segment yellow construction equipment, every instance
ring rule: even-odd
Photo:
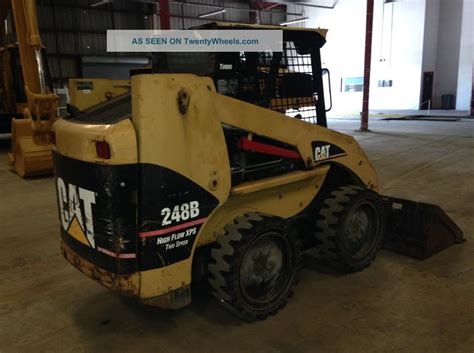
[[[441,210],[413,202],[379,196],[376,171],[355,139],[327,128],[320,51],[325,42],[326,30],[214,23],[203,27],[215,29],[256,28],[283,30],[283,52],[183,53],[160,53],[152,73],[132,76],[130,92],[88,109],[85,113],[55,122],[56,142],[54,157],[63,256],[74,266],[106,287],[137,298],[145,303],[165,308],[181,308],[191,302],[192,283],[206,279],[219,303],[246,320],[262,320],[284,308],[295,284],[302,250],[314,247],[327,264],[348,272],[362,270],[372,262],[383,242],[387,241],[391,249],[422,257],[428,256],[461,239],[463,234]]]
[[[46,74],[45,53],[42,45],[38,27],[36,3],[34,0],[14,0],[10,1],[3,1],[0,10],[1,20],[5,19],[10,10],[14,21],[18,46],[27,105],[22,112],[23,118],[19,119],[15,118],[12,121],[12,148],[9,158],[14,170],[22,177],[33,175],[48,173],[52,172],[52,126],[56,118],[58,99],[57,95],[53,93]]]

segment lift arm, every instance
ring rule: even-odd
[[[16,38],[19,51],[27,103],[27,107],[23,111],[23,119],[12,119],[12,151],[9,155],[10,162],[18,174],[23,177],[33,175],[51,173],[52,169],[52,126],[55,120],[58,103],[58,96],[52,92],[52,87],[48,87],[46,79],[46,62],[39,32],[37,15],[36,0],[3,0],[0,11],[3,20],[11,8],[15,26]]]
[[[53,119],[56,112],[58,98],[56,94],[52,93],[46,82],[45,62],[42,51],[43,47],[41,41],[38,26],[36,0],[11,0],[11,6],[15,24],[16,34],[22,66],[22,70],[29,112],[36,122],[37,128],[41,127],[41,118],[46,118]]]

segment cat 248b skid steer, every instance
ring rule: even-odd
[[[383,242],[389,248],[422,258],[462,239],[462,233],[444,213],[434,206],[379,196],[375,170],[354,138],[326,128],[325,104],[320,49],[325,42],[325,30],[215,23],[204,27],[210,29],[258,28],[283,30],[284,46],[282,52],[192,53],[165,53],[155,56],[152,74],[133,75],[130,92],[89,109],[79,115],[55,122],[56,145],[53,158],[55,168],[63,255],[76,268],[109,288],[138,298],[144,303],[165,308],[181,308],[191,302],[191,283],[206,278],[213,294],[226,308],[248,320],[259,320],[274,314],[285,305],[293,290],[302,250],[315,246],[321,260],[344,271],[359,271],[371,264]]]

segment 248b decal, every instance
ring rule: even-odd
[[[161,210],[161,215],[163,216],[162,225],[169,225],[175,222],[179,222],[182,220],[186,220],[198,217],[200,212],[199,209],[199,201],[192,201],[190,202],[186,202],[179,205],[174,206],[173,209],[166,207]]]

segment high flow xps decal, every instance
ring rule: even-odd
[[[341,148],[331,143],[322,141],[314,141],[311,143],[313,152],[314,160],[318,162],[339,157],[347,155],[347,153]]]

